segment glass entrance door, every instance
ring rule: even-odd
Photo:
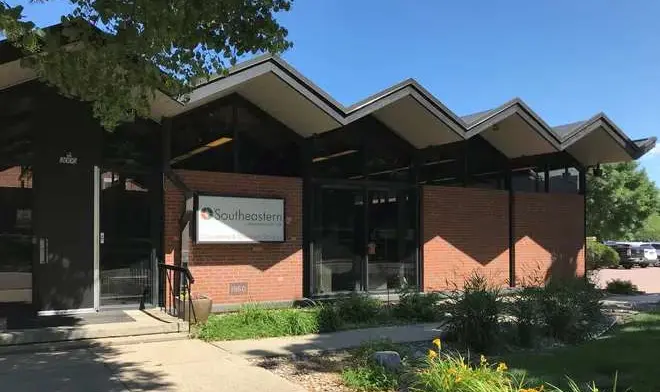
[[[104,170],[101,175],[101,183],[100,208],[101,212],[100,231],[100,306],[131,305],[153,302],[154,275],[153,270],[154,258],[151,231],[152,205],[150,201],[149,176]]]
[[[313,218],[312,293],[316,295],[353,291],[385,292],[389,290],[395,290],[405,285],[417,285],[417,200],[414,188],[404,188],[346,185],[348,186],[317,186],[313,197],[314,211]]]

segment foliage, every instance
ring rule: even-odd
[[[440,295],[437,293],[421,293],[413,286],[405,286],[399,293],[399,301],[394,309],[394,314],[401,319],[420,321],[433,321],[438,319],[439,313],[438,303],[440,300]]]
[[[614,388],[614,377],[618,374],[617,391],[660,391],[660,378],[658,372],[657,356],[660,345],[660,311],[637,314],[629,319],[620,327],[613,330],[602,338],[589,341],[578,345],[548,349],[541,351],[519,351],[506,354],[502,359],[513,369],[526,372],[526,379],[540,379],[571,391],[567,378],[567,375],[583,388],[594,381],[601,392],[612,392]],[[546,387],[546,391],[553,390]]]
[[[206,323],[200,326],[196,333],[197,337],[204,340],[230,340],[295,335],[301,335],[319,332],[318,314],[320,310],[316,308],[308,309],[283,309],[273,310],[265,309],[256,305],[245,305],[238,312],[220,315],[211,315]]]
[[[590,173],[587,178],[587,208],[586,221],[588,235],[595,236],[600,240],[614,240],[633,239],[634,235],[648,217],[657,211],[660,204],[658,193],[654,183],[649,179],[645,170],[640,168],[636,161],[622,163],[603,165],[601,177],[596,177]]]
[[[398,378],[397,374],[371,361],[364,364],[346,368],[342,372],[342,378],[345,385],[358,391],[392,391],[397,389],[398,385]]]
[[[638,292],[638,287],[628,280],[615,279],[607,282],[606,291],[613,294],[620,294],[629,295],[634,294]]]
[[[411,391],[426,392],[473,392],[481,391],[498,392],[516,392],[520,390],[520,385],[507,370],[506,364],[502,363],[494,366],[489,364],[483,356],[479,364],[471,367],[462,356],[439,354],[437,356],[431,355],[427,360],[424,367],[414,375]]]
[[[448,332],[462,343],[480,352],[485,351],[492,347],[496,340],[499,330],[498,316],[502,307],[499,289],[489,287],[487,280],[478,274],[474,274],[465,280],[463,290],[452,293],[446,306],[449,313],[451,315],[447,323]]]
[[[364,294],[352,293],[337,300],[335,304],[339,313],[344,321],[347,323],[357,324],[364,323],[371,321],[378,317],[382,309],[381,302],[377,299]]]
[[[603,296],[602,292],[592,284],[581,278],[551,280],[543,289],[538,292],[542,319],[550,334],[554,337],[564,342],[571,343],[579,342],[591,337],[603,319],[602,306],[600,302]]]
[[[350,365],[342,371],[342,379],[346,385],[358,391],[386,391],[397,390],[399,383],[399,373],[388,369],[376,363],[373,359],[373,354],[378,351],[400,351],[400,347],[388,340],[376,340],[365,342],[353,352]]]
[[[635,235],[635,240],[646,241],[660,241],[660,213],[655,213],[649,217],[645,220],[642,227],[638,231]]]
[[[517,343],[524,347],[531,347],[543,323],[542,311],[539,299],[543,288],[531,287],[524,287],[521,291],[514,295],[513,300],[509,306],[510,313],[514,318],[516,322],[516,329]]]
[[[342,317],[337,307],[330,304],[325,304],[320,306],[318,316],[318,320],[319,328],[320,332],[331,332],[339,330],[345,325],[345,321]]]
[[[93,103],[94,112],[104,126],[110,129],[123,121],[131,121],[137,116],[147,117],[149,110],[149,103],[158,89],[176,96],[186,93],[200,81],[222,72],[245,54],[263,52],[280,53],[293,45],[286,39],[288,32],[275,18],[276,13],[290,10],[292,0],[262,0],[240,1],[223,0],[162,2],[158,0],[138,0],[130,2],[107,0],[72,0],[73,12],[62,17],[63,28],[37,29],[33,22],[24,19],[22,6],[12,6],[0,0],[0,34],[4,34],[12,45],[26,53],[25,65],[34,69],[39,77],[58,88],[62,94]]]
[[[620,255],[615,250],[608,246],[598,242],[589,240],[591,241],[587,241],[587,250],[586,255],[587,269],[592,270],[602,268],[616,268],[620,262]]]

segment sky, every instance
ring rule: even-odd
[[[537,0],[452,0],[295,0],[291,11],[277,17],[287,29],[295,47],[283,54],[283,58],[316,84],[342,103],[348,105],[407,78],[414,78],[455,113],[462,115],[495,107],[515,97],[520,97],[551,126],[587,119],[598,112],[604,112],[633,139],[660,135],[660,1],[654,0]],[[57,23],[61,15],[71,8],[66,1],[56,0],[45,3],[9,0],[9,5],[24,4],[26,17],[41,26]],[[660,186],[660,147],[639,160],[656,184]]]

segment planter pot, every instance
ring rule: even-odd
[[[203,297],[192,299],[191,306],[186,299],[177,299],[178,303],[178,316],[184,320],[193,323],[203,323],[207,321],[212,309],[212,301],[210,298]]]

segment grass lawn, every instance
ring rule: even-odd
[[[566,386],[565,374],[583,384],[593,379],[601,390],[611,390],[615,373],[618,372],[617,392],[655,392],[660,391],[660,311],[639,314],[606,337],[580,345],[541,352],[512,354],[504,357],[510,368],[526,371],[528,378],[541,379],[556,385]]]

